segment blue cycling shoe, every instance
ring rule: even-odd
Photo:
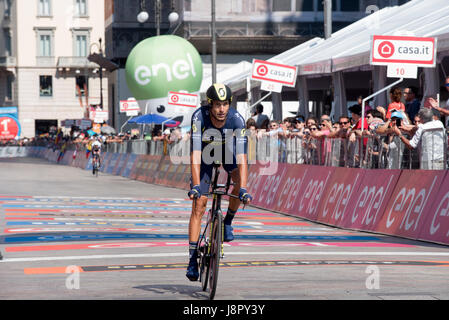
[[[230,225],[224,224],[224,242],[229,242],[233,240],[234,240],[233,229],[234,228]]]
[[[197,259],[191,259],[187,268],[187,270],[186,277],[191,281],[197,281],[199,277],[198,266],[198,264]]]

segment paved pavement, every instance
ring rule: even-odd
[[[198,282],[191,282],[184,276],[188,257],[187,230],[191,202],[187,200],[185,191],[148,184],[102,173],[97,179],[88,171],[49,163],[45,160],[25,158],[21,159],[0,159],[0,251],[3,256],[0,265],[0,299],[61,299],[65,300],[88,299],[108,300],[112,299],[207,300],[207,293],[202,291]],[[301,219],[247,206],[234,220],[236,239],[225,246],[225,256],[221,265],[216,300],[391,300],[395,299],[420,300],[449,299],[449,247],[369,233],[356,232],[334,228]]]

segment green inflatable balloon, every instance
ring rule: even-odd
[[[126,79],[128,87],[136,100],[138,101],[142,112],[154,113],[158,110],[165,110],[158,113],[164,116],[171,117],[175,114],[185,114],[185,112],[193,110],[175,110],[166,104],[169,91],[179,92],[194,93],[198,92],[200,88],[203,74],[202,63],[199,53],[191,43],[180,37],[172,35],[165,35],[148,38],[142,41],[135,46],[128,57],[126,65]]]

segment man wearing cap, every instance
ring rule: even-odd
[[[359,104],[355,104],[348,108],[348,109],[351,113],[351,117],[354,119],[355,123],[354,127],[349,132],[349,138],[350,142],[355,142],[356,140],[356,134],[360,136],[362,135],[361,129],[362,127],[362,120],[361,116],[362,112],[362,108]],[[363,118],[363,126],[364,130],[368,130],[368,123],[366,118],[367,117]],[[366,144],[366,141],[364,141],[364,144]]]

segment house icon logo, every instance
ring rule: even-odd
[[[378,51],[379,55],[383,58],[389,58],[394,54],[395,50],[394,46],[391,42],[387,41],[382,41],[378,47]]]

